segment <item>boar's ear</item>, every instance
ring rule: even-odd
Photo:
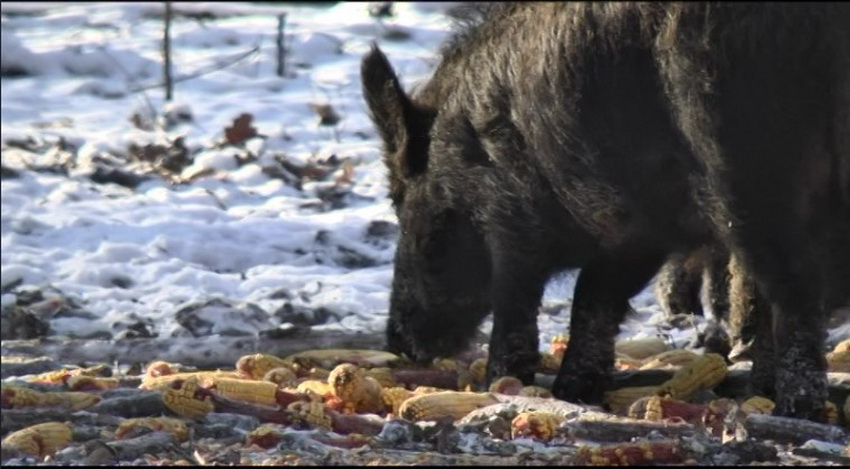
[[[393,172],[400,170],[402,176],[408,177],[413,176],[423,171],[427,164],[428,136],[432,119],[432,113],[420,108],[412,102],[402,88],[397,77],[385,55],[373,44],[371,51],[363,58],[361,65],[361,75],[364,96],[372,119],[376,126],[385,145],[388,167]]]

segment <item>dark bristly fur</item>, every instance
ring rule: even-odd
[[[384,144],[392,199],[401,225],[387,330],[388,348],[424,360],[461,350],[488,312],[494,315],[487,377],[512,375],[530,383],[539,357],[536,313],[547,280],[565,269],[580,268],[572,305],[569,346],[553,389],[556,396],[570,401],[599,402],[609,382],[614,356],[614,340],[631,298],[649,282],[670,255],[687,254],[711,242],[725,246],[757,288],[756,329],[762,346],[754,354],[754,373],[776,399],[776,414],[820,419],[826,396],[824,342],[824,268],[845,279],[850,266],[827,259],[828,233],[849,233],[850,197],[850,6],[845,4],[595,3],[523,3],[488,7],[441,49],[442,60],[432,77],[412,98],[403,91],[388,61],[376,46],[362,61],[364,96]]]

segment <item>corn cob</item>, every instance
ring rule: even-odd
[[[307,426],[309,428],[317,428],[329,430],[332,428],[332,419],[326,414],[324,404],[320,402],[310,402],[301,401],[291,403],[287,408],[292,417],[293,423]]]
[[[30,377],[27,381],[35,383],[54,384],[64,384],[65,382],[71,375],[69,370],[64,368],[62,369],[38,374]]]
[[[669,441],[646,441],[638,443],[623,443],[607,445],[597,447],[587,446],[580,447],[575,460],[575,465],[603,466],[622,465],[622,466],[643,465],[676,464],[684,461],[684,456],[677,441]]]
[[[679,367],[687,365],[699,358],[697,354],[688,350],[670,350],[651,357],[644,362],[639,368],[641,370],[672,367]]]
[[[330,385],[326,381],[322,381],[313,379],[303,380],[297,387],[295,391],[299,393],[312,394],[321,397],[329,395],[334,395]]]
[[[330,375],[330,371],[323,368],[314,367],[309,369],[307,376],[308,379],[323,380],[327,380]]]
[[[26,388],[17,386],[3,386],[0,390],[0,395],[2,395],[2,409],[29,407],[40,405],[43,399],[43,393]]]
[[[615,413],[620,414],[626,413],[631,405],[636,401],[642,398],[656,394],[660,388],[659,386],[645,386],[641,387],[628,387],[619,389],[605,393],[603,403]]]
[[[155,378],[163,376],[175,374],[179,372],[179,367],[178,365],[159,360],[150,363],[146,369],[143,379]]]
[[[469,366],[470,377],[474,385],[483,387],[486,381],[487,358],[480,358],[473,361]]]
[[[560,370],[560,366],[564,355],[560,355],[549,353],[544,353],[546,352],[540,354],[540,357],[538,365],[538,369],[541,373],[545,373],[550,374],[556,373]]]
[[[258,427],[246,435],[246,446],[256,445],[264,449],[270,449],[277,445],[282,440],[283,435],[279,430],[272,426],[268,425],[263,425]]]
[[[377,367],[366,370],[366,375],[376,380],[383,387],[391,387],[398,386],[393,376],[393,373],[391,369],[387,367]]]
[[[45,401],[50,404],[63,406],[74,412],[88,408],[98,404],[102,400],[100,396],[84,392],[52,392],[50,393],[44,393]]]
[[[555,435],[557,428],[565,421],[564,417],[554,413],[542,411],[533,411],[529,412],[521,412],[511,422],[511,438],[530,437],[545,441],[551,440]]]
[[[697,391],[701,389],[711,389],[721,382],[725,377],[728,371],[725,361],[719,354],[706,354],[688,365],[681,368],[675,373],[671,379],[661,385],[660,394],[668,394],[675,399],[688,400]]]
[[[272,355],[259,353],[257,354],[247,355],[240,357],[236,364],[236,370],[243,379],[249,379],[260,380],[271,370],[277,368],[286,368],[291,370],[291,363],[285,360]]]
[[[238,373],[231,371],[201,371],[197,372],[177,373],[154,377],[144,377],[139,387],[140,389],[161,391],[172,387],[172,383],[176,381],[180,381],[192,379],[203,380],[210,379],[223,378],[240,379]]]
[[[429,420],[436,420],[448,416],[457,420],[476,409],[499,402],[488,393],[481,393],[450,391],[442,391],[415,396],[408,399],[400,406],[399,413],[401,417],[412,421]]]
[[[115,434],[116,439],[123,439],[129,432],[135,428],[141,427],[148,428],[154,431],[165,431],[174,435],[178,441],[182,442],[188,440],[189,432],[187,425],[179,419],[167,417],[146,417],[144,418],[131,418],[124,421],[117,428]]]
[[[620,341],[615,343],[615,352],[625,355],[633,359],[645,359],[661,353],[667,351],[668,347],[666,343],[661,338],[648,338],[646,339],[636,339]]]
[[[553,396],[550,390],[543,387],[534,385],[526,386],[521,388],[518,395],[523,396],[535,397],[548,398],[552,398]]]
[[[850,373],[850,350],[842,350],[840,351],[833,351],[826,354],[827,363],[829,372]]]
[[[382,367],[392,366],[401,360],[399,356],[388,352],[373,350],[351,349],[323,349],[319,350],[311,350],[294,354],[287,356],[284,360],[296,363],[307,369],[317,367],[327,369],[331,369],[341,363],[351,363],[363,368]]]
[[[116,378],[93,377],[82,375],[80,376],[72,376],[67,379],[66,384],[71,391],[100,391],[117,388],[120,383],[120,381]]]
[[[364,370],[352,364],[340,364],[332,370],[328,379],[332,394],[342,400],[345,404],[344,411],[352,413],[377,413],[382,411],[384,407],[381,397],[381,386],[377,380],[366,375]]]
[[[489,392],[511,395],[518,395],[523,386],[522,381],[512,376],[504,376],[493,381],[489,388]]]
[[[20,451],[34,457],[42,458],[53,454],[67,446],[72,441],[72,432],[70,427],[67,423],[55,422],[47,422],[28,427],[18,431],[11,433],[4,438],[2,442],[3,447]]]
[[[2,408],[42,407],[59,406],[63,406],[72,411],[78,411],[93,406],[101,401],[101,397],[96,395],[82,392],[50,392],[44,393],[17,386],[8,386],[2,388]]]
[[[453,388],[457,390],[472,386],[475,380],[469,370],[469,365],[454,359],[444,359],[438,358],[433,360],[430,368],[434,370],[439,370],[455,372],[457,375],[457,379]]]
[[[744,401],[739,408],[746,414],[764,414],[771,415],[776,404],[771,400],[761,396],[754,396]]]
[[[202,387],[213,390],[217,394],[227,398],[239,401],[272,406],[277,405],[276,393],[278,389],[276,384],[266,381],[255,381],[242,379],[222,378],[208,378],[203,381]]]
[[[283,367],[278,368],[274,368],[270,370],[263,376],[262,380],[274,383],[279,387],[296,387],[297,378],[296,374],[289,368]]]
[[[653,421],[672,420],[694,423],[700,422],[708,410],[706,406],[693,404],[678,400],[655,395],[637,401],[629,408],[628,417]]]
[[[638,370],[644,364],[644,360],[640,359],[635,359],[623,354],[617,354],[615,358],[615,368],[618,370]]]
[[[549,354],[559,357],[563,357],[569,342],[569,336],[562,334],[557,334],[551,339],[550,343]]]
[[[838,407],[834,403],[830,401],[826,401],[824,408],[824,413],[827,423],[834,425],[838,425],[839,421],[839,414]]]
[[[195,419],[199,419],[203,417],[214,410],[214,404],[212,401],[212,395],[206,390],[200,387],[197,378],[190,378],[182,381],[178,381],[173,384],[177,387],[171,387],[165,390],[162,397],[164,404],[171,410],[179,415],[189,418]]]
[[[381,399],[384,406],[384,410],[388,413],[398,416],[399,414],[399,409],[403,402],[416,394],[402,387],[391,387],[389,388],[382,388],[381,393]]]
[[[111,369],[103,365],[96,365],[88,368],[77,368],[69,370],[64,368],[59,370],[47,372],[30,377],[27,381],[48,384],[64,384],[69,378],[78,376],[101,377],[111,373]]]

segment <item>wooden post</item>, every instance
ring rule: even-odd
[[[285,71],[285,60],[284,37],[284,30],[286,18],[286,13],[278,15],[278,23],[276,44],[277,46],[277,75],[280,77],[284,77]]]
[[[165,4],[164,21],[163,56],[164,56],[164,82],[166,95],[165,98],[168,103],[173,99],[173,83],[171,69],[171,48],[170,33],[172,17],[172,2],[166,0]]]

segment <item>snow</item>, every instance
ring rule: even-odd
[[[449,31],[448,2],[395,3],[396,15],[379,23],[367,14],[367,3],[311,4],[173,3],[178,16],[172,29],[175,100],[166,104],[161,84],[162,3],[2,3],[2,97],[0,108],[3,141],[28,139],[48,151],[26,151],[4,144],[3,164],[21,172],[18,178],[3,179],[0,231],[2,238],[2,288],[22,284],[1,296],[3,307],[13,304],[22,290],[40,289],[72,299],[82,310],[51,319],[53,335],[87,337],[119,333],[140,319],[162,338],[187,334],[178,313],[190,305],[206,305],[205,315],[215,322],[211,333],[233,332],[251,334],[282,324],[275,312],[287,304],[312,313],[322,308],[330,313],[325,326],[364,331],[381,331],[386,321],[395,245],[395,218],[387,198],[386,177],[376,133],[365,112],[359,81],[359,60],[374,40],[385,50],[408,88],[429,75],[439,45]],[[139,162],[126,162],[128,147],[170,143],[181,136],[194,161],[178,174],[186,182],[173,185],[156,176],[133,188],[96,183],[89,178],[100,165],[141,167]],[[692,338],[694,330],[664,330],[660,310],[648,288],[632,301],[637,311],[623,324],[621,338],[666,334],[679,347]],[[566,331],[574,274],[567,273],[548,285],[539,322],[543,350],[554,335]],[[262,170],[278,156],[298,165],[348,161],[353,169],[349,183],[333,182],[345,173],[340,166],[322,180],[305,179],[300,189]],[[241,113],[250,113],[260,138],[248,140],[244,149],[220,144],[225,131]],[[287,77],[275,76],[277,14],[286,12]],[[330,104],[341,118],[335,129],[320,125],[311,105]],[[25,169],[64,162],[70,174]],[[380,35],[389,30],[408,32],[410,39],[386,39]],[[247,317],[210,300],[258,313]],[[342,203],[334,204],[333,190],[342,190]],[[133,116],[150,126],[146,131],[133,124]],[[61,143],[77,148],[76,152],[61,149]],[[16,69],[20,76],[4,76]]]

